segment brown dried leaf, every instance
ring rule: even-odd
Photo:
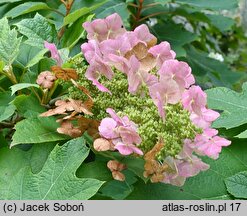
[[[152,175],[151,179],[150,177],[152,183],[156,183],[160,182],[164,180],[164,175],[162,173],[159,173]]]
[[[78,126],[83,133],[86,131],[88,132],[88,134],[94,138],[98,138],[99,136],[98,128],[100,124],[100,122],[96,120],[86,118],[82,116],[81,115],[78,119]]]
[[[108,160],[107,167],[112,171],[110,172],[114,171],[117,171],[118,170],[119,162],[115,160],[110,160],[109,162]]]
[[[71,107],[73,107],[73,110],[79,113],[84,113],[88,115],[92,115],[92,114],[88,109],[86,105],[84,105],[82,101],[78,100],[69,99]]]
[[[63,68],[59,66],[52,66],[51,68],[52,72],[54,72],[56,77],[64,80],[67,81],[71,79],[76,80],[78,79],[78,75],[75,69],[69,68]]]
[[[82,116],[80,116],[80,118],[78,120],[78,125],[81,130],[83,133],[90,127],[90,122],[91,124],[92,119],[89,119]]]
[[[157,61],[155,57],[150,53],[146,53],[148,54],[144,57],[146,58],[141,59],[140,62],[141,63],[140,68],[142,70],[149,71],[153,69],[156,65],[156,61]]]
[[[148,49],[156,45],[157,43],[157,39],[155,36],[154,38],[147,42],[147,45]]]
[[[129,60],[132,55],[135,55],[134,50],[133,52],[133,48],[132,50],[128,51],[125,55],[124,57]]]
[[[60,124],[62,125],[58,128],[57,127],[57,132],[63,134],[68,135],[74,138],[79,137],[82,135],[81,130],[75,127],[74,126],[70,121],[66,120],[64,122],[63,120]]]
[[[125,181],[125,175],[122,173],[118,171],[114,171],[113,170],[112,175],[115,180],[121,181]]]
[[[51,116],[61,114],[65,114],[63,115],[69,114],[66,112],[73,112],[72,114],[67,117],[63,118],[65,119],[69,119],[75,116],[76,114],[80,113],[89,114],[87,115],[92,115],[92,114],[87,107],[87,106],[82,103],[82,101],[78,100],[69,99],[69,101],[57,100],[55,103],[56,108],[48,110],[48,111],[41,114],[40,116],[47,117],[47,116]]]
[[[121,171],[127,168],[127,167],[126,165],[115,160],[110,160],[109,162],[108,160],[107,167],[112,171]]]
[[[95,140],[93,144],[95,150],[98,151],[104,151],[111,150],[113,149],[114,151],[114,147],[113,144],[108,140],[103,138],[99,138]]]
[[[156,158],[155,159],[157,153],[163,148],[164,144],[161,140],[151,149],[151,150],[144,155],[145,163],[144,168],[145,170],[143,174],[145,178],[151,176],[151,182],[159,182],[163,180],[164,179],[164,175],[163,172],[167,170],[170,167],[166,164],[162,164],[157,161]]]
[[[138,44],[133,47],[133,49],[134,53],[138,60],[140,60],[146,57],[147,53],[148,53],[148,49],[146,45],[144,43],[140,42]]]
[[[151,150],[144,155],[144,159],[147,160],[151,160],[155,159],[156,154],[163,148],[164,144],[162,141],[159,141]]]

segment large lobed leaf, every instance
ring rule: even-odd
[[[225,181],[227,188],[228,192],[232,194],[235,197],[239,198],[243,198],[247,199],[247,171],[242,171],[244,172],[240,172],[232,176],[227,178]]]
[[[17,31],[14,29],[11,30],[9,26],[7,18],[6,17],[1,19],[0,20],[0,60],[3,60],[5,63],[10,65],[14,61],[17,56],[19,52],[19,47],[22,39],[20,36],[18,39],[17,35]]]
[[[37,13],[34,18],[21,20],[20,22],[16,24],[21,34],[25,35],[28,39],[25,42],[25,43],[35,47],[38,47],[43,48],[44,46],[44,41],[53,42],[55,42],[57,37],[55,26],[49,22],[46,18],[42,16]]]
[[[210,89],[206,91],[208,99],[208,104],[209,108],[215,109],[224,111],[221,114],[220,118],[214,122],[213,126],[217,128],[224,127],[228,129],[231,128],[239,126],[243,124],[247,123],[247,83],[244,83],[242,87],[243,91],[240,93],[234,91],[224,87],[219,87]]]
[[[45,118],[39,117],[41,118],[34,118],[26,119],[21,121],[15,125],[15,129],[16,131],[13,136],[12,139],[11,147],[12,147],[19,144],[42,143],[47,142],[52,142],[64,140],[68,139],[68,137],[64,135],[60,134],[56,131],[60,124],[56,123],[56,122],[54,118]]]
[[[77,178],[75,174],[76,170],[87,156],[90,150],[86,147],[84,138],[78,138],[68,142],[62,146],[56,146],[52,151],[42,169],[39,173],[35,174],[32,173],[30,167],[24,167],[10,180],[7,192],[4,199],[12,199],[25,200],[29,199],[36,200],[49,200],[60,199],[69,200],[74,199],[81,200],[88,199],[94,195],[102,185],[104,182],[95,179],[85,178]]]

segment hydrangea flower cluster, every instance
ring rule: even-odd
[[[175,59],[176,55],[168,42],[162,42],[156,45],[157,39],[149,31],[147,25],[140,25],[133,31],[127,31],[123,26],[123,22],[118,14],[114,14],[102,19],[98,19],[82,24],[87,32],[88,42],[81,45],[82,52],[89,65],[84,75],[101,91],[103,96],[96,96],[94,103],[99,107],[98,118],[104,107],[110,116],[103,118],[99,127],[100,136],[111,143],[114,149],[123,155],[132,155],[143,156],[146,161],[145,168],[145,176],[150,177],[152,182],[162,182],[180,186],[184,184],[186,178],[196,175],[201,171],[206,170],[210,167],[194,154],[203,155],[217,160],[223,146],[228,146],[231,142],[217,135],[218,131],[209,127],[219,116],[218,112],[206,108],[207,98],[206,94],[199,86],[195,85],[195,79],[188,64]],[[155,145],[159,144],[159,148]]]

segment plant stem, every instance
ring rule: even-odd
[[[66,0],[68,1],[64,0],[59,0],[65,5],[66,9],[66,13],[65,16],[66,16],[70,13],[72,6],[74,2],[74,0]],[[66,29],[66,26],[63,26],[58,33],[58,39],[60,40],[64,34]]]
[[[135,21],[132,27],[132,29],[135,29],[138,24],[139,21],[141,16],[141,12],[143,8],[143,4],[144,0],[139,0],[139,3],[137,13],[135,17]]]
[[[158,15],[163,14],[168,14],[172,12],[156,12],[158,13],[154,13],[146,16],[138,20],[138,22],[140,22],[144,20]]]
[[[31,87],[31,89],[36,96],[40,103],[42,102],[42,101],[39,95],[35,90],[34,87]]]
[[[9,78],[9,79],[12,83],[13,84],[17,84],[18,83],[16,78],[13,72],[12,67],[11,65],[10,65],[7,70],[5,70],[1,71],[2,74]]]

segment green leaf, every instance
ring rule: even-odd
[[[8,21],[6,17],[1,19],[0,20],[0,30],[1,28],[0,35],[0,59],[4,61],[4,63],[9,64],[10,66],[17,56],[19,52],[19,47],[22,39],[20,36],[18,39],[17,35],[17,31],[14,29],[11,30],[8,24]]]
[[[84,163],[83,163],[81,167],[77,170],[77,173],[76,173],[79,178],[92,178],[97,179],[103,181],[107,181],[112,180],[112,176],[110,171],[107,167],[107,166],[106,162],[96,161],[92,161],[94,162]]]
[[[5,64],[4,62],[0,60],[0,72],[3,71]]]
[[[90,7],[85,7],[78,9],[67,15],[64,19],[63,26],[65,26],[69,24],[73,23],[83,16],[84,16],[89,13],[90,13],[94,10],[101,6],[105,3],[107,2],[105,1],[98,3]]]
[[[197,81],[200,77],[207,75],[205,76],[210,80],[213,85],[220,86],[225,86],[230,87],[241,78],[242,74],[232,71],[228,68],[228,65],[223,62],[213,59],[208,57],[208,54],[200,51],[191,46],[186,47],[187,56],[186,60],[192,68],[193,74],[198,76],[197,77]],[[205,85],[205,82],[199,82],[203,85]]]
[[[2,131],[0,131],[0,148],[8,146],[8,144],[7,140],[6,140],[4,135]],[[0,181],[1,183],[1,178]]]
[[[247,130],[246,130],[242,132],[236,136],[235,137],[239,138],[243,138],[243,139],[247,138]]]
[[[82,28],[82,23],[86,22],[87,21],[91,21],[94,16],[95,15],[90,15],[86,17],[82,17],[79,19],[74,23],[66,30],[64,35],[62,39],[62,47],[69,47],[69,49],[71,49],[76,45],[78,41],[84,37],[85,37],[85,29]]]
[[[0,103],[3,107],[3,105],[7,105],[12,101],[14,97],[12,96],[10,91],[6,91],[4,92],[0,92]]]
[[[232,176],[225,179],[226,186],[229,193],[233,195],[234,197],[239,198],[243,198],[247,199],[247,171],[242,171],[244,172],[240,172]]]
[[[55,147],[55,143],[40,143],[42,144],[37,144],[33,145],[30,151],[30,164],[32,172],[33,173],[35,174],[40,172],[42,169],[49,155],[54,148]]]
[[[41,106],[39,101],[35,96],[31,95],[27,95],[21,94],[23,95],[18,95],[12,102],[15,106],[19,114],[20,115],[26,118],[37,118],[39,114],[44,112],[47,110],[42,106]]]
[[[25,200],[74,200],[72,199],[81,200],[89,199],[91,197],[97,192],[104,182],[95,179],[85,178],[77,178],[75,175],[76,170],[85,159],[88,156],[89,150],[86,146],[83,138],[78,138],[68,142],[62,146],[57,146],[53,149],[42,169],[39,173],[35,174],[32,173],[29,167],[26,167],[20,170],[10,181],[6,199]]]
[[[19,170],[25,166],[28,166],[29,162],[29,152],[25,152],[19,149],[15,148],[10,150],[9,147],[5,147],[0,149],[0,172],[2,173],[0,176],[0,199],[2,200],[6,198],[7,197],[8,187],[9,183],[13,177]]]
[[[206,91],[208,100],[208,104],[209,108],[220,110],[224,111],[223,112],[219,118],[213,124],[213,126],[217,128],[224,127],[228,129],[231,128],[239,126],[243,124],[247,123],[247,82],[243,84],[242,89],[243,89],[242,93],[239,93],[234,91],[227,88],[221,87],[213,88]]]
[[[177,3],[180,3],[189,5],[193,7],[205,9],[218,10],[232,10],[237,8],[238,6],[238,1],[236,0],[220,0],[214,1],[216,0],[202,0],[198,1],[192,0],[176,0]]]
[[[7,106],[0,106],[0,122],[1,122],[7,119],[13,115],[15,111],[15,109],[16,109],[14,105],[11,104]]]
[[[19,16],[22,15],[32,12],[40,10],[48,10],[51,8],[47,6],[47,4],[40,2],[27,2],[22,4],[21,4],[15,7],[9,11],[5,14],[5,17],[9,17],[14,18]]]
[[[51,118],[41,117],[39,118],[32,118],[23,120],[19,122],[15,125],[15,130],[16,130],[12,138],[12,140],[11,147],[12,147],[19,144],[42,143],[59,141],[68,139],[69,137],[66,136],[61,134],[57,133],[56,129],[60,126],[59,125],[55,120],[55,118]]]
[[[127,8],[127,4],[125,3],[121,0],[109,0],[109,1],[96,10],[95,13],[97,18],[104,18],[114,13],[118,13],[121,17],[123,21],[125,27],[128,27],[129,25],[128,19],[130,15],[130,14]]]
[[[18,56],[16,60],[16,63],[21,65],[21,67],[27,68],[32,66],[39,62],[40,60],[44,58],[44,55],[48,50],[43,47],[43,49],[36,47],[34,47],[30,45],[23,43],[20,46],[20,51]]]
[[[163,5],[168,4],[166,3],[171,2],[171,0],[153,0],[153,2],[162,4]]]
[[[37,13],[34,18],[21,20],[21,21],[16,24],[21,34],[25,35],[28,39],[24,42],[30,45],[36,47],[44,48],[44,41],[53,42],[55,42],[57,37],[57,32],[56,34],[55,26],[52,24],[45,18]]]
[[[149,183],[145,184],[142,180],[133,185],[135,189],[127,199],[146,199],[153,200],[151,199],[160,200],[178,200],[182,199],[186,200],[191,199],[231,199],[227,190],[224,180],[229,177],[237,173],[242,171],[246,171],[247,167],[247,148],[246,141],[240,140],[236,140],[228,147],[223,149],[219,157],[216,161],[208,158],[203,157],[203,161],[209,164],[210,166],[209,170],[202,172],[196,176],[187,179],[185,185],[182,187],[177,187],[162,183]]]
[[[13,85],[10,87],[12,92],[12,96],[13,95],[18,91],[26,88],[32,87],[39,88],[39,85],[35,84],[27,83],[19,83],[14,85]]]
[[[24,0],[1,0],[1,3],[12,3],[22,1]]]
[[[127,157],[125,158],[121,161],[122,163],[127,165],[128,169],[130,170],[143,180],[145,182],[146,182],[149,180],[143,176],[144,170],[145,172],[144,168],[145,162],[144,160],[140,158],[131,157]]]
[[[155,35],[159,40],[160,41],[169,41],[167,42],[171,43],[171,48],[176,51],[177,57],[180,56],[184,56],[185,52],[183,47],[184,45],[196,40],[197,39],[197,35],[193,33],[189,32],[182,28],[182,26],[176,25],[174,23],[168,22],[170,23],[163,24],[159,24],[152,27],[151,28],[151,29]]]
[[[211,24],[218,28],[221,32],[224,32],[230,30],[235,23],[235,22],[232,18],[228,17],[226,17],[222,15],[208,14],[210,15],[206,15],[209,19],[211,22]]]
[[[121,182],[122,181],[113,180],[109,181],[103,185],[103,187],[99,190],[100,195],[112,198],[112,199],[121,200],[125,199],[134,189],[133,185],[137,180],[133,173],[127,170],[123,171],[123,172],[125,176],[125,181]]]
[[[26,67],[30,68],[31,67],[38,63],[40,60],[44,58],[45,53],[47,53],[47,49],[42,49],[44,50],[40,50],[27,64]]]

